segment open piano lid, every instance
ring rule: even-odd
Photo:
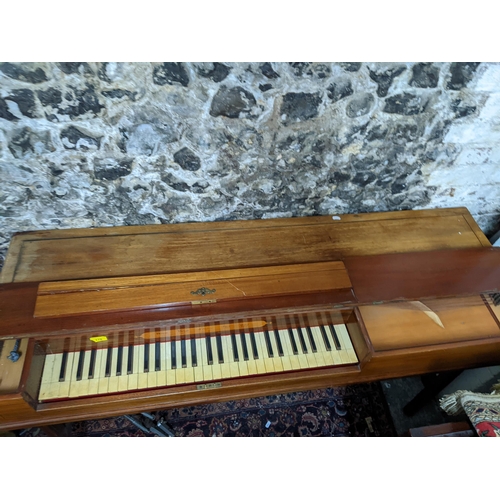
[[[338,261],[207,272],[34,283],[16,283],[0,285],[0,326],[10,336],[86,328],[188,317],[207,316],[229,313],[318,305],[349,306],[397,301],[413,301],[431,298],[458,297],[498,292],[500,280],[500,250],[495,248],[459,249],[350,257]]]
[[[363,304],[431,298],[457,297],[498,292],[500,285],[500,248],[485,248],[455,249],[352,257],[348,257],[343,260],[346,266],[358,304]]]

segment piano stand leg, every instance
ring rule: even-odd
[[[147,434],[154,434],[160,437],[175,437],[174,431],[164,422],[163,417],[157,420],[155,416],[151,414],[147,413],[142,413],[143,419],[137,416],[125,415],[124,417],[126,418],[141,430]]]
[[[428,403],[464,370],[456,370],[458,371],[441,372],[433,374],[424,375],[421,377],[424,388],[409,402],[403,407],[404,414],[408,416],[413,416]]]

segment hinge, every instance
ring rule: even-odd
[[[212,303],[216,303],[218,301],[215,299],[206,299],[208,300],[192,301],[191,302],[192,305],[196,305]]]

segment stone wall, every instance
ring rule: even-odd
[[[496,230],[500,211],[500,64],[487,63],[21,63],[1,63],[0,72],[0,265],[13,232],[40,229],[264,218],[335,213],[351,213],[454,206],[467,206],[487,235]]]

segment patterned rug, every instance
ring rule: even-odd
[[[396,436],[388,407],[379,382],[342,387],[291,393],[286,394],[195,406],[159,412],[156,413],[157,417],[162,417],[177,437],[204,436],[270,437],[287,436],[291,437],[324,436]],[[127,437],[155,436],[143,432],[125,417],[71,423],[71,435],[81,437]],[[41,429],[33,428],[21,432],[20,435],[30,437],[47,436]]]
[[[476,393],[469,391],[461,390],[449,395],[444,396],[440,401],[440,407],[450,415],[459,415],[465,413],[474,427],[479,437],[500,437],[500,388],[497,383],[498,389],[491,394]]]

